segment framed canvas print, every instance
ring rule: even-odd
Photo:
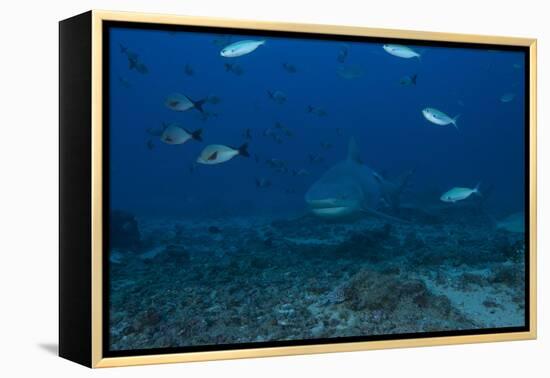
[[[463,35],[333,26],[275,23],[93,11],[60,22],[60,356],[87,366],[98,367],[479,342],[529,339],[536,338],[536,41],[531,39]]]

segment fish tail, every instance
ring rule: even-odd
[[[415,74],[411,76],[411,83],[414,85],[418,84],[417,83],[417,74]]]
[[[454,127],[458,130],[459,130],[457,123],[458,120],[461,115],[459,114],[457,115],[452,119],[452,123]]]
[[[195,102],[192,101],[193,104],[196,109],[200,112],[204,114],[205,113],[203,107],[204,104],[208,101],[208,97],[205,98],[200,100],[199,100]]]
[[[191,134],[192,139],[199,141],[203,141],[202,136],[202,129],[198,129],[194,131]]]
[[[266,91],[268,95],[271,99],[275,98],[273,96],[273,92],[269,90]]]
[[[241,155],[245,157],[249,157],[250,155],[248,151],[248,143],[245,143],[239,147],[238,150],[239,155]]]
[[[482,192],[481,194],[480,189],[481,182],[478,182],[473,191],[473,192],[479,196],[482,196]]]

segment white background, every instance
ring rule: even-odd
[[[276,0],[265,1],[225,0],[162,0],[60,1],[19,1],[2,1],[0,29],[0,121],[0,246],[0,373],[3,377],[34,376],[77,377],[94,375],[104,377],[123,376],[134,377],[233,377],[334,376],[366,377],[387,376],[457,377],[478,376],[496,377],[549,376],[550,346],[546,295],[548,295],[548,261],[550,216],[548,163],[550,159],[549,134],[547,129],[549,93],[548,69],[550,58],[547,44],[550,39],[550,22],[544,1],[468,0],[453,1],[435,0],[322,1]],[[539,39],[539,213],[539,300],[539,340],[531,341],[302,356],[126,368],[92,371],[54,356],[57,342],[58,154],[58,21],[92,8],[225,17],[264,20],[335,24],[466,33],[535,37]]]

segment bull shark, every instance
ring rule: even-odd
[[[305,200],[314,215],[330,219],[340,219],[367,213],[391,220],[405,222],[379,210],[384,203],[391,208],[396,209],[399,204],[399,198],[412,172],[408,172],[402,176],[399,182],[390,182],[362,162],[355,139],[351,138],[349,142],[347,159],[338,163],[331,168],[316,182],[310,187],[305,196]]]

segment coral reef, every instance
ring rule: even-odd
[[[525,271],[523,266],[521,237],[505,234],[488,227],[479,232],[479,223],[472,227],[465,222],[440,224],[389,224],[378,219],[368,218],[348,223],[327,223],[308,216],[275,220],[268,217],[219,217],[214,220],[151,218],[135,218],[127,214],[118,214],[118,248],[141,246],[140,254],[126,254],[122,262],[110,264],[110,337],[112,350],[203,345],[335,337],[381,335],[512,326],[521,325],[524,318]]]

